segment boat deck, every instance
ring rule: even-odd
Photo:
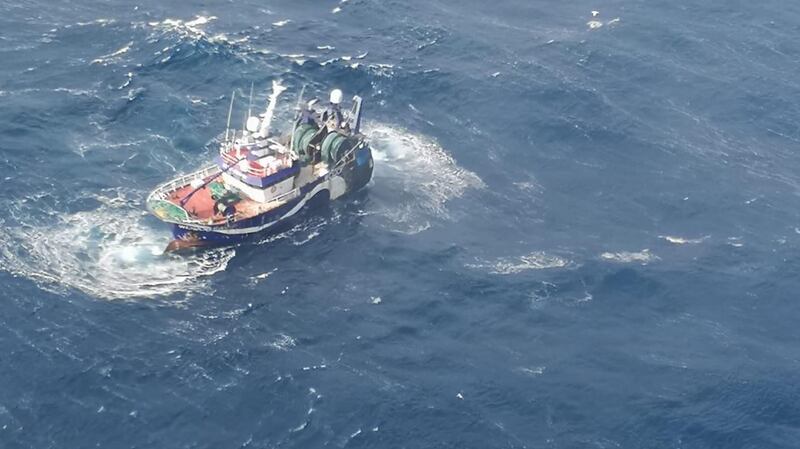
[[[211,195],[211,190],[207,185],[194,194],[186,203],[183,207],[190,215],[193,218],[205,220],[212,218],[217,215],[214,210],[215,202]],[[194,189],[188,185],[177,190],[169,197],[169,201],[179,206],[182,199],[188,195]],[[221,219],[225,218],[220,216]]]
[[[220,179],[195,192],[188,201],[182,207],[189,214],[190,218],[205,221],[210,223],[225,222],[227,217],[215,210],[216,201],[212,196],[215,184],[224,187],[224,183]],[[236,211],[236,219],[239,220],[250,218],[268,211],[277,207],[285,203],[287,199],[281,199],[264,203],[258,202],[246,197],[241,196],[233,204]],[[171,203],[179,206],[182,199],[194,190],[189,184],[173,192],[168,199]]]
[[[189,219],[199,221],[211,225],[229,222],[230,218],[225,216],[215,209],[218,197],[232,193],[236,196],[237,189],[225,185],[223,177],[219,177],[196,192],[181,206],[181,201],[195,189],[188,183],[165,194],[162,199],[179,207],[187,213]],[[234,221],[244,220],[265,213],[282,205],[294,198],[300,193],[295,189],[287,193],[265,203],[254,200],[239,191],[238,196],[231,204],[235,209]],[[304,185],[328,173],[327,164],[318,163],[311,166],[309,171],[304,170],[300,172],[295,180],[295,185]],[[203,178],[194,178],[195,181],[202,179],[207,182],[218,174],[212,172],[212,174]]]

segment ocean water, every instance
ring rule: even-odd
[[[800,3],[789,1],[500,0],[184,1],[4,0],[0,10],[0,448],[795,448],[800,446],[800,254]],[[252,81],[261,106],[275,78],[288,87],[275,121],[286,127],[300,88],[321,97],[334,86],[365,98],[366,126],[376,157],[374,180],[365,190],[299,218],[287,231],[251,243],[179,257],[162,256],[170,232],[144,210],[144,197],[159,182],[201,166],[212,157],[222,131],[232,90],[245,97]]]

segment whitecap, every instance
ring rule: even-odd
[[[284,334],[280,334],[278,338],[277,338],[268,345],[274,349],[281,351],[286,351],[297,345],[295,339],[288,335]]]
[[[232,39],[227,35],[223,33],[219,33],[208,38],[209,42],[213,43],[234,44],[242,44],[249,41],[249,36],[245,36],[237,39]]]
[[[602,253],[600,257],[605,260],[618,263],[639,263],[643,265],[660,260],[658,256],[650,252],[649,248],[638,252],[606,252]]]
[[[546,368],[545,366],[537,366],[535,367],[522,367],[518,368],[518,371],[524,374],[531,376],[537,376],[541,375],[545,372]]]
[[[251,277],[251,280],[253,284],[255,284],[269,277],[277,271],[277,268],[275,268],[271,270]]]
[[[98,25],[105,26],[117,22],[113,19],[104,18],[100,18],[87,22],[80,22],[76,23],[77,26],[81,26]]]
[[[132,83],[133,77],[134,76],[133,72],[128,72],[126,75],[126,79],[124,83],[120,86],[119,85],[118,90],[121,90],[127,88]]]
[[[600,21],[593,20],[588,22],[587,23],[587,27],[588,25],[589,29],[595,29],[599,28],[603,26],[603,23]]]
[[[705,236],[698,238],[686,238],[675,236],[666,236],[659,236],[659,238],[663,239],[670,243],[677,245],[696,244],[702,243],[711,236]]]
[[[205,25],[218,17],[212,16],[197,16],[195,19],[184,23],[188,27],[196,27],[201,25]]]
[[[740,237],[729,237],[727,240],[727,244],[737,248],[745,246],[742,242],[742,238]]]
[[[131,41],[124,46],[117,50],[109,54],[102,56],[91,61],[91,64],[98,64],[107,65],[112,62],[118,59],[118,57],[128,52],[131,48],[133,42]]]
[[[473,264],[466,264],[468,268],[487,269],[490,273],[504,275],[513,274],[517,274],[525,271],[564,268],[568,267],[572,263],[567,259],[541,251],[536,251],[526,255],[517,257],[505,257],[497,259],[493,261],[483,261]]]
[[[206,38],[207,34],[202,27],[218,18],[215,16],[196,16],[194,20],[185,21],[178,19],[167,19],[160,21],[149,22],[147,25],[163,32],[172,32],[176,33],[182,37],[186,37],[194,39]],[[161,51],[167,51],[168,47]]]
[[[523,192],[530,193],[541,193],[543,189],[541,185],[533,181],[522,181],[518,182],[514,182],[513,185],[519,190]]]
[[[96,91],[92,90],[74,89],[63,87],[56,88],[52,90],[55,92],[61,92],[76,96],[96,96]]]
[[[393,73],[394,65],[386,63],[379,63],[375,64],[369,64],[367,67],[370,69],[372,73],[379,76],[392,77]]]
[[[320,235],[320,233],[318,230],[314,230],[308,234],[304,239],[297,241],[291,242],[296,246],[300,246],[304,245]]]

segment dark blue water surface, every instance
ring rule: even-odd
[[[793,1],[504,0],[197,1],[3,0],[0,14],[0,448],[800,448],[800,153],[800,3]],[[160,255],[169,238],[168,228],[144,212],[144,198],[155,184],[205,165],[218,146],[232,90],[245,97],[253,81],[261,109],[276,78],[288,87],[276,120],[285,130],[300,89],[322,98],[333,86],[363,97],[376,162],[374,180],[364,191],[303,217],[286,231],[246,245],[173,258]],[[246,105],[240,104],[233,117],[239,123]]]

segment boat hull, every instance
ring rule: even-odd
[[[267,235],[285,229],[291,218],[308,209],[328,202],[364,188],[371,180],[374,163],[369,147],[364,147],[357,151],[352,160],[328,174],[301,187],[298,196],[275,208],[264,213],[248,218],[228,223],[215,225],[183,224],[176,223],[172,225],[173,240],[169,245],[166,251],[182,251],[205,247],[237,244],[255,237]]]

